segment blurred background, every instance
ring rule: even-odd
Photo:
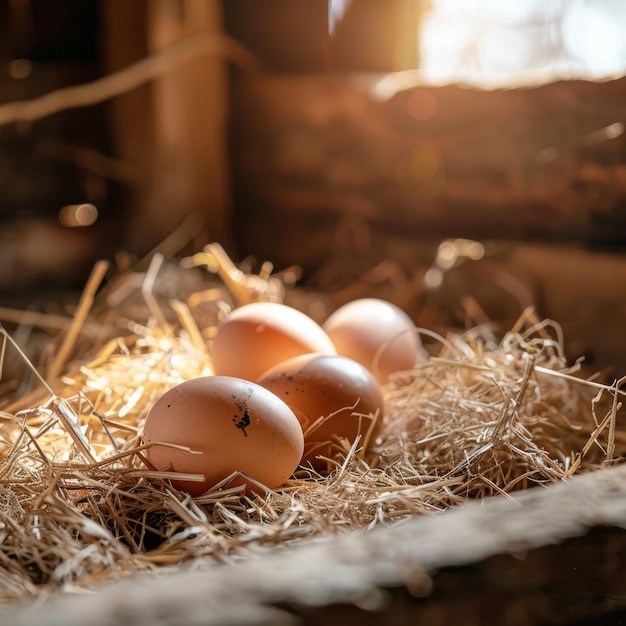
[[[626,138],[626,18],[621,0],[465,0],[57,0],[0,0],[0,305],[7,309],[25,305],[56,311],[79,293],[96,259],[111,259],[113,272],[124,273],[158,249],[170,260],[199,251],[209,242],[220,242],[234,260],[252,268],[267,260],[278,270],[295,266],[301,285],[333,296],[335,304],[365,294],[394,299],[428,327],[465,327],[488,321],[511,323],[528,305],[563,325],[573,359],[583,354],[591,366],[610,372],[626,368]]]

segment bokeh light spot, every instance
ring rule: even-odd
[[[98,218],[98,210],[93,204],[83,203],[63,206],[59,212],[59,220],[63,226],[70,227],[85,227],[94,224]]]
[[[407,100],[407,109],[410,116],[417,120],[422,121],[426,120],[434,116],[437,111],[437,100],[434,94],[430,91],[421,89],[411,92]]]

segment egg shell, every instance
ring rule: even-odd
[[[235,472],[242,472],[271,489],[277,488],[287,480],[297,467],[302,456],[304,443],[302,429],[292,410],[280,399],[265,388],[251,382],[231,377],[209,376],[185,381],[165,392],[150,409],[144,424],[143,437],[145,443],[169,443],[185,446],[200,454],[159,445],[147,448],[146,457],[156,470],[203,474],[205,479],[201,482],[175,479],[171,481],[174,486],[195,496],[200,495]],[[246,491],[258,491],[258,487],[238,476],[228,486],[246,484]]]
[[[310,464],[318,470],[327,463],[316,458],[320,455],[331,458],[337,450],[337,443],[332,443],[334,435],[345,438],[352,444],[358,435],[362,434],[361,445],[365,443],[366,434],[371,442],[379,431],[384,405],[384,400],[381,388],[371,373],[359,363],[345,356],[309,354],[289,359],[272,368],[257,381],[287,403],[300,421],[304,432],[304,450],[302,465]]]
[[[209,350],[215,374],[233,376],[254,381],[271,367],[291,357],[306,353],[337,354],[334,345],[319,324],[302,312],[285,304],[266,302],[256,302],[236,308],[221,321],[211,342]]]
[[[398,306],[388,301],[375,298],[362,298],[344,304],[332,313],[322,325],[335,346],[338,354],[354,359],[370,370],[381,384],[385,384],[392,373],[410,369],[427,358],[413,320]]]

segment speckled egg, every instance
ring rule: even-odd
[[[171,482],[174,486],[196,497],[230,476],[240,472],[246,475],[235,475],[229,486],[245,484],[247,491],[263,491],[256,483],[271,489],[281,486],[297,468],[303,452],[303,433],[298,419],[285,402],[265,388],[249,381],[226,376],[207,376],[185,381],[165,392],[151,408],[146,418],[143,431],[144,442],[148,444],[173,444],[186,447],[190,450],[157,445],[149,446],[145,452],[149,462],[156,470],[199,474],[203,477],[201,481],[183,480],[172,476]]]
[[[375,378],[364,366],[344,356],[309,354],[289,359],[272,368],[259,378],[258,383],[280,397],[293,411],[300,422],[304,433],[304,451],[302,464],[318,468],[326,466],[326,461],[317,457],[331,457],[340,449],[335,442],[335,437],[345,438],[351,445],[360,434],[360,447],[366,446],[378,433],[384,407],[384,401],[381,389]]]

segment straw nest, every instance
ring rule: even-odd
[[[526,314],[502,337],[495,337],[487,326],[441,337],[422,329],[431,359],[411,371],[399,372],[384,389],[387,405],[381,437],[366,450],[337,440],[337,455],[328,461],[328,471],[320,475],[302,467],[283,488],[250,498],[228,484],[194,499],[170,486],[166,474],[153,471],[146,463],[141,442],[141,425],[152,403],[166,390],[183,380],[212,373],[206,346],[218,319],[244,298],[285,299],[285,285],[267,273],[253,277],[228,269],[219,280],[200,290],[190,284],[183,296],[171,285],[190,269],[164,266],[156,256],[147,271],[110,284],[99,300],[92,297],[104,272],[92,278],[68,327],[49,341],[54,347],[34,365],[10,333],[2,328],[1,365],[12,352],[24,365],[23,377],[33,379],[29,392],[16,393],[4,374],[5,395],[0,397],[0,601],[9,602],[53,591],[90,588],[107,579],[119,579],[139,571],[156,573],[187,565],[198,567],[204,562],[232,562],[329,533],[358,532],[428,512],[433,514],[469,500],[555,482],[620,461],[625,443],[616,427],[620,406],[619,384],[608,386],[582,378],[577,366],[567,367],[558,325]]]

